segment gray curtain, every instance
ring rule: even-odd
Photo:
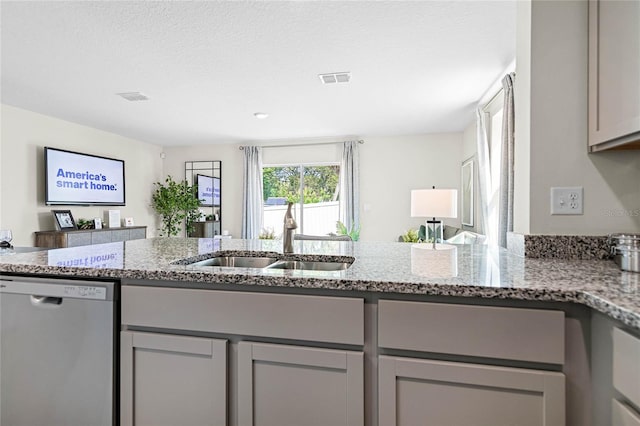
[[[345,225],[348,230],[352,230],[359,229],[360,225],[359,214],[359,143],[355,141],[344,142],[342,158],[340,168],[340,221]]]
[[[513,85],[515,76],[514,72],[506,75],[502,81],[504,95],[501,160],[500,177],[499,225],[498,244],[506,248],[507,232],[513,232],[513,209],[514,187],[514,127],[515,123],[514,110],[514,98]]]
[[[258,238],[262,228],[263,218],[263,187],[262,164],[262,155],[261,148],[256,146],[244,146],[243,186],[244,184],[242,211],[242,226],[241,237],[244,239],[253,239]]]

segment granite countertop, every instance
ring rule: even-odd
[[[529,259],[514,255],[505,250],[478,245],[458,245],[455,250],[437,253],[405,243],[367,242],[294,241],[295,255],[282,255],[282,241],[268,240],[153,238],[149,239],[28,253],[0,254],[0,272],[22,274],[42,274],[67,276],[155,280],[303,288],[409,294],[569,302],[584,304],[640,331],[640,273],[622,272],[612,260]],[[183,259],[198,260],[226,253],[243,253],[248,251],[258,255],[270,254],[280,257],[298,258],[304,256],[326,260],[339,260],[349,257],[356,258],[351,267],[343,271],[314,271],[211,267],[196,267],[179,263]]]

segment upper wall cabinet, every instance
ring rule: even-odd
[[[640,1],[616,0],[589,0],[589,151],[594,152],[613,149],[640,149]]]

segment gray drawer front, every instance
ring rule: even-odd
[[[136,239],[145,239],[146,237],[146,228],[134,228],[129,230],[130,236],[129,234],[129,239],[133,240]]]
[[[379,303],[379,346],[399,349],[526,361],[557,364],[564,364],[564,312],[558,311],[483,306],[382,300]]]
[[[67,233],[67,247],[74,247],[86,245],[90,245],[92,240],[91,232],[82,232],[78,233]]]
[[[122,286],[122,324],[127,325],[222,333],[240,335],[360,345],[364,345],[364,300],[356,298],[238,292],[169,288]]]
[[[91,240],[91,244],[97,244],[110,243],[111,241],[112,236],[111,235],[111,231],[100,231],[96,232],[92,232],[91,235],[92,235]]]
[[[125,230],[115,230],[111,231],[111,241],[113,242],[127,241],[129,238],[130,233],[128,229],[123,229]]]
[[[613,381],[614,387],[634,404],[640,408],[640,369],[637,368],[640,361],[640,339],[637,338],[626,332],[614,326],[613,331]]]

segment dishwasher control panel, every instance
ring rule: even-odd
[[[0,293],[23,294],[37,296],[65,298],[84,299],[103,301],[112,300],[112,291],[109,291],[113,284],[98,285],[88,282],[79,285],[71,281],[65,280],[17,279],[1,277],[0,282]]]
[[[68,297],[89,299],[106,300],[106,289],[103,287],[76,286],[75,286],[64,286],[64,297]]]

